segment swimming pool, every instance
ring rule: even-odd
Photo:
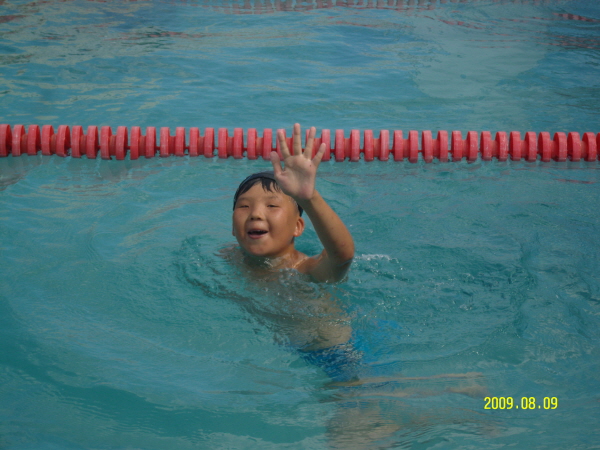
[[[393,448],[593,448],[598,440],[599,218],[598,163],[486,162],[446,164],[360,163],[322,163],[318,188],[348,225],[357,244],[357,256],[348,280],[334,287],[303,284],[286,272],[270,286],[253,284],[216,254],[233,241],[230,230],[231,197],[244,175],[265,168],[265,161],[178,158],[111,161],[36,156],[0,159],[0,234],[3,280],[0,284],[0,441],[5,448],[297,448],[360,447],[360,438]],[[193,2],[73,2],[53,3],[11,2],[3,14],[20,17],[3,20],[2,122],[111,125],[288,128],[293,121],[329,128],[589,131],[597,132],[597,103],[598,7],[588,2],[430,2],[409,8],[309,7],[269,14],[253,5],[234,15],[232,4]],[[332,385],[322,369],[306,362],[290,343],[287,325],[271,317],[307,313],[291,309],[290,286],[307,299],[328,295],[349,319],[366,364],[377,374],[425,377],[449,373],[482,372],[483,378],[413,380],[342,389]],[[536,398],[539,409],[484,409],[485,400],[450,391],[484,386],[492,397]],[[297,243],[307,254],[319,251],[311,227]],[[558,409],[544,409],[545,397],[559,399]],[[301,61],[306,69],[301,76],[292,68]]]

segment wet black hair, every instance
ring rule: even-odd
[[[274,190],[282,191],[277,183],[273,171],[266,171],[253,174],[245,178],[240,184],[234,196],[233,207],[235,210],[235,205],[239,196],[243,194],[249,190],[260,181],[264,190],[272,192]],[[303,214],[303,209],[295,202],[298,208],[300,216]]]

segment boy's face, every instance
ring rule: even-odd
[[[304,229],[304,220],[300,217],[297,206],[291,198],[279,190],[268,191],[263,189],[262,184],[258,182],[238,198],[233,211],[233,228],[232,232],[243,249],[250,255],[273,258],[283,256],[294,250],[293,238],[301,235]]]

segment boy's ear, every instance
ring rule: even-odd
[[[294,233],[294,237],[300,237],[303,232],[305,228],[305,222],[303,218],[299,216],[297,220],[295,232]]]

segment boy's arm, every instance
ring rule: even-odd
[[[342,279],[349,269],[354,255],[354,243],[350,233],[342,221],[315,189],[315,194],[311,200],[298,202],[309,217],[324,248],[322,254],[306,261],[304,270],[319,281],[338,281]]]
[[[324,247],[324,251],[317,257],[306,260],[299,269],[310,274],[319,281],[338,281],[345,275],[348,270],[354,254],[354,245],[353,240],[348,230],[339,217],[331,208],[315,189],[316,173],[325,149],[325,144],[321,145],[316,155],[312,157],[313,144],[316,131],[314,127],[310,129],[305,149],[302,149],[301,142],[300,125],[295,123],[293,134],[293,148],[291,154],[288,148],[283,133],[278,133],[279,142],[285,168],[282,168],[280,158],[276,152],[272,152],[271,159],[273,166],[276,180],[284,192],[289,195],[304,209],[311,220],[319,238]]]

